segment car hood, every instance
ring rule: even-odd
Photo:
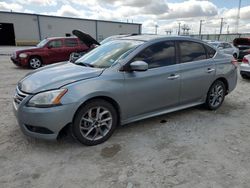
[[[234,46],[245,45],[250,45],[250,38],[235,38],[233,41]]]
[[[36,51],[42,49],[38,47],[32,47],[30,48],[19,50],[16,51],[17,54],[28,52],[31,52]]]
[[[92,47],[90,46],[94,44],[96,45],[100,45],[100,43],[99,43],[92,37],[90,35],[79,30],[73,30],[72,33],[77,37],[84,43],[89,47]]]
[[[67,62],[61,62],[63,63],[58,63],[53,65],[45,66],[47,67],[40,68],[26,75],[23,79],[19,81],[18,86],[21,91],[32,94],[47,90],[56,89],[68,84],[78,81],[87,79],[95,77],[98,77],[102,73],[104,69],[87,67],[82,66]]]

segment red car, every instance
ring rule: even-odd
[[[17,51],[12,54],[11,59],[13,63],[19,66],[28,66],[31,68],[35,69],[40,67],[44,64],[49,64],[69,60],[70,54],[73,52],[82,52],[86,51],[90,48],[78,38],[74,37],[54,37],[52,38],[48,38],[41,41],[36,47],[28,49],[22,50]]]

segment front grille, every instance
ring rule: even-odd
[[[14,102],[19,105],[27,96],[28,95],[24,93],[19,90],[17,86],[16,91],[16,92],[14,96]]]

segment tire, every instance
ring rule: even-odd
[[[241,74],[241,77],[244,79],[249,79],[249,77],[247,75],[243,74]]]
[[[207,108],[210,110],[215,110],[219,108],[222,104],[224,100],[226,92],[226,88],[224,83],[222,81],[218,80],[216,80],[210,87],[210,88],[207,94],[206,103],[205,103]]]
[[[29,60],[29,67],[33,69],[36,69],[41,67],[42,66],[42,62],[41,58],[37,57],[31,57]]]
[[[237,54],[235,53],[234,52],[233,56],[236,60],[237,58]]]
[[[88,102],[79,109],[76,113],[72,126],[72,133],[75,138],[81,143],[85,145],[91,146],[103,143],[104,142],[112,135],[118,123],[118,115],[116,110],[113,106],[113,105],[106,101],[101,99],[96,99],[98,100],[93,100],[89,102]]]

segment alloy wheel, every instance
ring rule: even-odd
[[[224,97],[224,90],[223,86],[219,84],[215,84],[211,90],[209,97],[209,103],[211,107],[215,108],[219,106],[223,101]]]
[[[41,67],[42,62],[41,61],[39,58],[32,58],[31,60],[30,58],[29,64],[31,68],[36,69],[40,67]]]
[[[82,116],[79,127],[80,127],[80,132],[83,137],[88,140],[94,141],[99,140],[106,136],[110,130],[112,126],[112,121],[113,121],[111,113],[107,108],[100,106],[96,106],[98,107],[93,107],[91,108]]]

